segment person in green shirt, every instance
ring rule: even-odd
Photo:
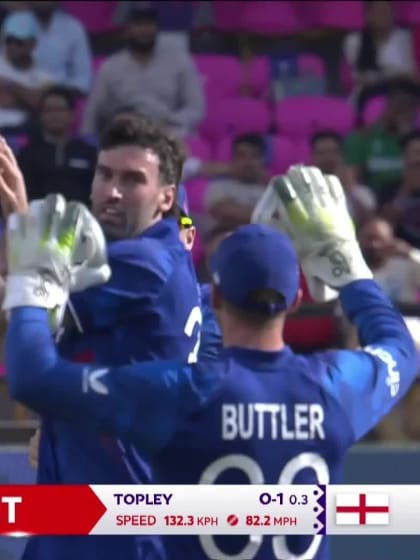
[[[362,130],[351,133],[346,139],[344,145],[344,152],[346,163],[354,168],[357,175],[358,180],[372,189],[379,205],[389,201],[394,194],[393,186],[401,179],[403,168],[403,152],[400,139],[409,132],[415,129],[420,95],[420,87],[410,80],[400,79],[388,83],[383,89],[387,96],[387,102],[385,112],[376,123]]]

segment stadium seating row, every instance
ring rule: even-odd
[[[203,84],[207,105],[207,116],[200,128],[200,135],[213,144],[228,134],[234,135],[252,130],[257,132],[266,133],[272,130],[282,134],[300,139],[305,138],[319,128],[331,128],[342,134],[349,132],[355,124],[354,110],[348,101],[339,97],[312,95],[304,95],[293,97],[287,97],[275,103],[271,103],[270,96],[272,70],[269,57],[257,57],[245,65],[233,56],[217,55],[195,55],[194,59]],[[304,54],[297,57],[297,70],[300,75],[310,75],[321,78],[326,78],[325,65],[320,57],[313,54]],[[383,99],[374,99],[365,108],[365,122],[368,124],[374,121],[382,111],[384,103]],[[74,126],[74,132],[79,131],[86,102],[83,98],[77,103]],[[94,57],[94,74],[104,61],[104,57]]]
[[[317,1],[313,0],[275,1],[251,1],[243,2],[218,0],[212,2],[214,14],[214,29],[226,32],[243,32],[267,36],[293,34],[315,29],[329,29],[350,30],[361,29],[364,24],[363,0],[335,0]],[[93,34],[111,30],[115,27],[113,16],[117,2],[110,0],[104,2],[89,2],[71,1],[63,2],[64,8],[69,13],[80,19],[85,25],[88,31]],[[420,24],[420,2],[415,0],[401,0],[395,2],[396,20],[401,25],[412,27]],[[194,10],[200,9],[200,2],[156,2],[157,5],[167,4],[175,16],[177,11],[181,14],[179,21],[188,27],[192,26]]]

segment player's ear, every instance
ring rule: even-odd
[[[216,311],[220,309],[221,309],[223,300],[222,296],[219,290],[215,284],[212,284],[211,297],[212,308]]]
[[[187,250],[192,251],[194,244],[194,243],[196,236],[196,227],[192,226],[187,229],[186,233],[187,243]]]
[[[287,312],[288,315],[296,312],[300,306],[301,305],[303,293],[301,289],[299,289],[292,304],[291,305],[288,309]]]
[[[162,186],[159,193],[159,210],[164,214],[170,211],[173,207],[175,203],[176,191],[175,185]]]

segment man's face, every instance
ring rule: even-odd
[[[420,404],[420,386],[416,383],[411,390],[403,405],[403,424],[406,434],[413,440],[420,441],[420,416],[418,412]]]
[[[245,143],[237,145],[234,149],[232,161],[232,173],[235,178],[244,183],[261,183],[264,171],[262,155],[258,147]]]
[[[195,226],[190,226],[192,227],[185,228],[181,228],[180,231],[180,239],[184,246],[187,251],[192,251],[193,248],[196,235],[196,230]]]
[[[156,22],[152,20],[147,20],[140,22],[131,22],[127,24],[125,35],[127,44],[131,49],[140,53],[148,54],[152,52],[155,46],[158,34],[158,27]]]
[[[417,100],[413,95],[403,92],[397,92],[389,96],[387,103],[387,113],[388,121],[392,128],[401,136],[410,132],[414,127],[416,122],[418,106]]]
[[[163,213],[167,212],[173,207],[175,196],[175,185],[162,186],[160,181],[159,166],[159,158],[153,151],[133,146],[123,146],[99,152],[98,161],[93,182],[91,198],[93,213],[100,223],[107,237],[111,239],[129,238],[138,235],[162,218]]]
[[[416,140],[412,140],[407,146],[405,150],[404,157],[404,176],[407,183],[411,186],[415,187],[416,189],[420,189],[420,139]]]
[[[394,19],[393,8],[391,2],[382,0],[372,0],[366,3],[367,7],[366,19],[368,24],[371,29],[378,32],[385,33],[393,27],[394,23]]]
[[[57,95],[50,95],[44,99],[40,114],[40,119],[43,130],[48,133],[53,134],[61,134],[66,132],[70,129],[72,121],[72,112],[67,101],[64,97]]]
[[[312,154],[312,161],[313,165],[319,168],[324,174],[337,174],[338,171],[343,162],[341,150],[339,145],[333,138],[323,138],[325,139],[320,139],[314,144]]]
[[[393,241],[393,233],[391,227],[387,222],[380,220],[373,220],[364,225],[359,232],[359,242],[364,256],[368,264],[373,268],[379,268],[387,259],[388,250]]]
[[[31,56],[35,45],[35,39],[21,39],[14,37],[8,35],[5,39],[6,58],[13,64],[18,64],[22,62],[26,62]]]

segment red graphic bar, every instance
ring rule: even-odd
[[[5,485],[0,487],[0,535],[30,534],[35,535],[88,535],[106,511],[106,508],[89,486],[21,485]]]

